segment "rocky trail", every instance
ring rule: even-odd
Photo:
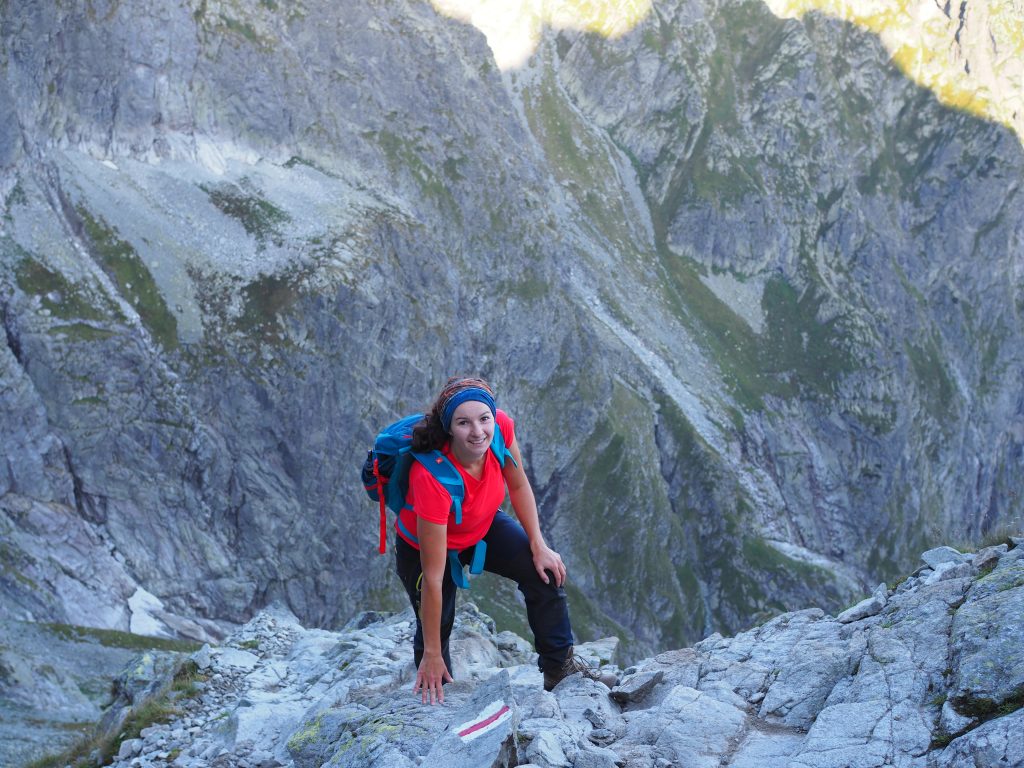
[[[580,644],[577,651],[618,681],[611,687],[575,674],[546,694],[528,643],[512,633],[495,631],[494,622],[466,600],[460,608],[453,641],[456,682],[447,686],[444,705],[426,706],[412,693],[411,614],[362,613],[340,632],[303,628],[287,610],[266,609],[220,644],[188,655],[148,654],[128,668],[117,683],[118,699],[107,711],[99,730],[118,737],[141,711],[159,701],[167,720],[142,727],[137,737],[120,740],[111,764],[125,768],[264,768],[460,766],[570,768],[729,768],[1010,767],[1024,764],[1024,549],[1017,540],[968,555],[946,547],[924,553],[920,569],[893,589],[880,585],[874,594],[833,618],[814,608],[782,615],[730,639],[714,635],[690,648],[666,652],[623,669],[613,662],[617,639]]]

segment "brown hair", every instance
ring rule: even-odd
[[[493,395],[493,390],[487,381],[479,377],[463,376],[454,376],[449,378],[423,419],[413,429],[411,449],[415,452],[420,453],[441,449],[448,440],[449,436],[442,423],[442,412],[447,401],[454,395],[464,389],[472,387],[480,388]]]

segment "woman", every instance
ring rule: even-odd
[[[547,691],[572,672],[591,670],[572,653],[573,640],[564,588],[566,568],[559,554],[547,546],[541,533],[535,497],[525,472],[511,417],[496,408],[492,389],[482,378],[451,377],[425,417],[413,431],[412,451],[423,454],[439,449],[460,473],[465,490],[459,524],[452,512],[452,497],[421,463],[412,461],[406,505],[396,524],[396,568],[418,618],[413,650],[418,672],[413,691],[421,693],[423,703],[444,702],[443,684],[452,680],[449,638],[454,622],[456,589],[449,552],[457,552],[457,578],[461,578],[461,566],[482,552],[484,570],[515,580],[526,601],[527,613]],[[502,465],[490,446],[498,429],[511,458]],[[518,523],[499,509],[507,489]]]

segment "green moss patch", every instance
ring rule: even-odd
[[[237,327],[247,334],[254,335],[266,342],[278,342],[282,341],[278,319],[278,315],[285,312],[300,299],[301,294],[297,284],[300,278],[268,275],[261,277],[244,287],[242,291],[244,306],[243,312],[236,322]]]
[[[838,318],[823,320],[819,318],[825,298],[814,279],[813,269],[808,268],[807,285],[800,292],[783,276],[774,276],[766,284],[761,303],[765,316],[765,331],[759,335],[701,281],[699,267],[691,260],[661,250],[660,258],[667,279],[661,283],[666,298],[678,317],[695,332],[718,365],[731,395],[748,410],[763,410],[765,396],[784,398],[820,396],[833,396],[843,375],[855,369],[855,361]]]
[[[462,179],[458,169],[459,159],[446,158],[446,162],[442,164],[443,177],[435,173],[433,161],[425,161],[422,156],[427,150],[411,138],[395,134],[385,130],[365,133],[363,137],[375,141],[381,149],[390,172],[396,174],[406,172],[416,184],[424,197],[433,201],[441,211],[448,213],[457,221],[461,221],[461,211],[448,185]],[[454,165],[449,165],[447,161],[452,161]]]
[[[263,250],[269,241],[280,247],[283,243],[282,227],[291,221],[291,216],[260,195],[243,179],[241,185],[226,183],[215,185],[200,185],[201,189],[206,192],[211,202],[226,215],[239,221],[247,233],[256,240],[258,250]]]
[[[122,296],[132,305],[155,340],[168,350],[176,348],[178,343],[176,318],[169,310],[150,272],[131,244],[120,238],[116,230],[81,206],[78,210],[91,251],[104,270],[116,285]]]
[[[288,750],[298,751],[312,743],[319,738],[323,726],[324,714],[322,712],[313,719],[305,723],[292,735],[287,743]]]
[[[116,335],[113,331],[108,330],[104,328],[98,328],[88,324],[79,322],[79,323],[64,324],[52,326],[46,330],[49,335],[60,336],[64,336],[74,341],[100,341],[108,339]]]
[[[94,642],[104,646],[137,650],[159,650],[190,653],[199,649],[200,645],[193,641],[180,640],[139,635],[115,630],[93,628],[59,623],[49,623],[42,625],[59,638],[73,642]]]
[[[923,345],[905,344],[905,349],[929,412],[942,426],[956,421],[956,388],[943,363],[938,341],[933,335]]]
[[[18,286],[26,294],[39,296],[43,307],[55,317],[65,320],[82,320],[99,321],[108,320],[115,316],[115,310],[105,299],[95,300],[83,287],[73,284],[58,272],[53,271],[26,254],[18,263],[15,269],[15,279]]]
[[[23,572],[31,565],[30,559],[20,550],[5,542],[0,539],[0,577],[13,579],[21,585],[32,590],[38,590],[38,584]]]
[[[933,737],[930,749],[940,749],[945,747],[953,740],[971,731],[990,720],[1005,716],[1024,708],[1024,688],[1005,701],[997,702],[983,699],[954,702],[954,707],[958,713],[966,717],[975,718],[975,722],[962,730],[955,733],[950,733],[939,731]]]
[[[811,286],[798,293],[791,284],[781,277],[774,277],[766,283],[761,305],[765,312],[767,330],[759,351],[761,370],[776,376],[789,374],[789,382],[802,391],[809,389],[834,396],[840,375],[854,369],[854,362],[834,319],[825,321],[819,319],[823,297]]]

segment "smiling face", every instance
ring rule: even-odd
[[[452,418],[450,429],[452,450],[463,465],[474,463],[485,456],[494,436],[494,418],[487,404],[477,401],[467,401],[457,407]]]

